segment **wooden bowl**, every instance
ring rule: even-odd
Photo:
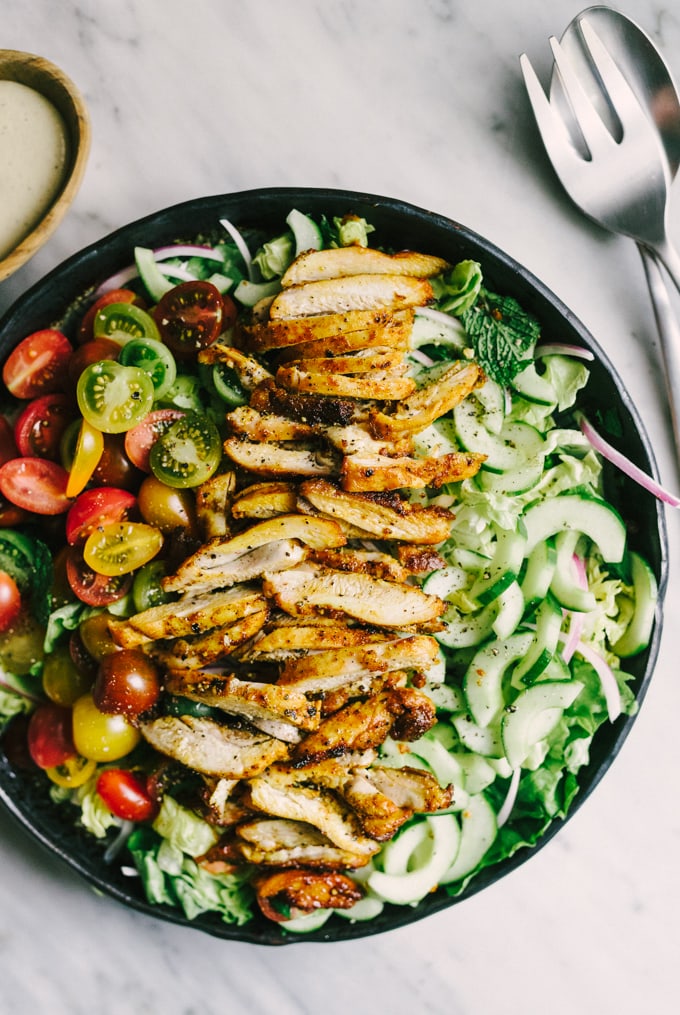
[[[0,282],[8,277],[28,261],[49,238],[59,224],[76,195],[84,173],[90,146],[90,129],[89,118],[83,98],[71,80],[57,67],[47,60],[29,53],[2,49],[0,53],[0,81],[12,81],[31,88],[48,100],[61,116],[66,132],[66,148],[65,163],[60,185],[50,204],[39,220],[8,254],[0,260]]]

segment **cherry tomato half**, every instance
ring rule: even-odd
[[[20,592],[16,583],[12,577],[4,571],[0,571],[0,633],[8,631],[12,626],[18,617],[21,611],[22,604]]]
[[[56,515],[65,512],[71,504],[66,492],[68,481],[68,474],[61,465],[46,459],[34,457],[20,457],[7,462],[0,467],[0,491],[5,498],[16,506],[39,515]]]
[[[13,458],[17,457],[18,453],[14,439],[13,428],[4,416],[0,416],[0,465]]]
[[[97,487],[85,491],[79,495],[69,510],[66,519],[66,538],[70,545],[83,544],[92,532],[108,524],[129,518],[136,505],[136,497],[128,491],[111,487]]]
[[[154,387],[154,399],[158,400],[163,398],[172,387],[177,375],[177,368],[175,360],[169,348],[160,341],[149,338],[132,339],[123,346],[120,353],[120,362],[127,366],[139,367],[150,376]]]
[[[154,389],[152,380],[142,369],[123,365],[115,361],[104,360],[88,365],[80,376],[77,386],[77,400],[82,415],[91,425],[106,433],[120,433],[128,430],[141,421],[151,409],[154,398]]]
[[[132,463],[138,468],[147,473],[151,471],[149,460],[150,451],[157,438],[169,429],[172,424],[185,415],[185,411],[178,409],[166,408],[154,410],[147,415],[144,420],[125,434],[125,450]]]
[[[45,773],[52,782],[59,786],[72,789],[82,786],[94,775],[97,766],[95,761],[84,758],[77,754],[67,759],[60,765],[45,769]]]
[[[123,757],[136,747],[142,736],[125,716],[102,713],[95,704],[90,691],[76,701],[73,707],[73,740],[76,749],[83,757],[99,762],[114,761]]]
[[[117,817],[123,820],[141,822],[153,819],[158,812],[158,805],[148,792],[145,779],[130,770],[110,768],[102,772],[97,779],[96,788],[97,792],[111,812]]]
[[[73,740],[71,710],[51,702],[39,706],[30,718],[28,729],[28,748],[33,761],[41,768],[51,768],[62,764],[77,753]]]
[[[209,479],[216,471],[220,463],[222,454],[222,442],[216,426],[208,417],[196,412],[190,411],[161,435],[151,448],[150,457],[151,470],[157,479],[169,486],[180,488],[195,487]]]
[[[141,484],[138,494],[139,511],[144,521],[158,528],[164,533],[169,533],[178,528],[185,529],[191,534],[195,534],[197,525],[194,494],[190,490],[171,487],[157,479],[155,475],[149,475]]]
[[[70,381],[75,384],[85,368],[93,363],[106,359],[117,360],[121,349],[120,344],[108,338],[92,338],[84,344],[78,347],[69,361],[68,372]]]
[[[65,431],[76,415],[73,405],[66,395],[57,393],[42,396],[30,402],[19,415],[15,424],[14,435],[18,451],[21,456],[47,458],[55,461],[59,461],[60,444]]]
[[[104,450],[92,478],[97,485],[121,488],[135,491],[144,474],[138,470],[128,457],[125,451],[124,434],[104,434]]]
[[[85,343],[93,338],[93,325],[94,319],[98,311],[103,307],[113,303],[127,303],[140,302],[137,296],[132,290],[123,288],[112,290],[98,298],[89,308],[83,317],[78,331],[77,340],[79,344]]]
[[[175,286],[162,297],[154,310],[154,317],[163,340],[175,354],[181,357],[190,356],[212,344],[227,325],[225,318],[230,317],[232,301],[224,298],[212,283],[205,281],[187,281]]]
[[[43,395],[59,391],[65,389],[68,372],[68,363],[73,351],[71,344],[63,333],[53,328],[35,332],[23,339],[10,354],[3,367],[2,378],[9,392],[19,399],[31,399]]]
[[[95,338],[111,338],[117,341],[126,343],[131,339],[144,339],[148,338],[159,340],[160,336],[156,323],[149,313],[130,302],[111,302],[96,311],[93,321],[93,334]]]
[[[73,547],[66,561],[66,572],[68,582],[75,596],[81,601],[91,606],[106,606],[118,601],[126,595],[132,585],[132,575],[105,576],[95,571],[86,564],[79,548]]]
[[[163,545],[163,534],[156,528],[147,524],[127,521],[107,524],[91,533],[84,544],[83,555],[86,564],[100,575],[112,577],[129,574],[155,557]]]
[[[114,714],[124,714],[131,717],[136,716],[152,708],[160,696],[161,683],[158,669],[152,660],[143,651],[132,649],[124,649],[106,655],[100,664],[97,676],[92,690],[94,702],[102,712]]]
[[[70,467],[66,492],[68,497],[75,497],[83,490],[92,477],[102,457],[104,450],[104,435],[84,418],[80,424],[75,444],[73,457]]]

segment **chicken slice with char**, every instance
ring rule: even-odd
[[[250,406],[263,414],[279,414],[295,420],[315,426],[344,426],[356,421],[367,420],[370,407],[351,399],[332,398],[327,396],[290,391],[278,385],[273,380],[259,385],[251,395]]]
[[[206,631],[200,634],[170,641],[154,642],[146,646],[146,651],[158,662],[167,667],[178,667],[188,669],[194,669],[214,663],[226,656],[232,654],[239,646],[253,638],[263,627],[268,617],[269,610],[265,609],[257,613],[253,613],[232,624]]]
[[[394,408],[394,413],[388,414],[378,409],[370,414],[370,428],[375,437],[394,440],[407,433],[414,434],[418,433],[459,404],[476,388],[481,386],[487,380],[482,370],[475,361],[459,360],[428,385],[420,388]]]
[[[298,255],[282,276],[281,283],[283,287],[314,281],[361,274],[400,274],[422,278],[439,275],[450,267],[447,261],[439,257],[406,250],[391,254],[373,248],[352,245],[344,247],[305,251]]]
[[[276,382],[283,387],[305,393],[312,393],[343,398],[370,399],[383,401],[404,399],[415,390],[415,383],[410,376],[400,376],[400,368],[387,371],[375,371],[369,374],[357,374],[353,375],[310,373],[291,365],[280,367],[277,371]]]
[[[394,345],[405,346],[413,326],[414,312],[412,308],[394,311],[377,308],[368,310],[352,310],[340,313],[319,314],[311,317],[295,315],[289,319],[270,320],[263,324],[256,324],[245,329],[246,337],[256,351],[260,352],[313,343],[330,343],[330,351],[346,351],[351,348],[367,348],[377,345]],[[355,345],[358,340],[362,346]]]
[[[269,309],[270,320],[311,315],[324,315],[356,310],[395,310],[427,305],[433,300],[432,286],[427,279],[392,274],[372,275],[367,273],[352,276],[314,281],[288,287],[276,296]]]
[[[342,791],[343,797],[356,813],[363,829],[366,834],[381,841],[388,841],[404,823],[416,813],[428,813],[449,807],[453,799],[453,790],[451,786],[442,789],[433,775],[425,771],[411,768],[388,769],[378,766],[367,769],[353,769],[351,775]]]
[[[410,346],[410,337],[413,325],[413,318],[395,314],[390,323],[374,328],[367,328],[330,334],[326,337],[304,341],[274,350],[277,364],[281,365],[293,361],[323,357],[342,356],[363,351],[370,352],[376,347],[394,349],[406,354]],[[274,328],[289,325],[294,325],[298,322],[315,322],[317,318],[300,318],[290,321],[272,322],[269,327]]]
[[[338,426],[325,428],[324,436],[333,447],[344,455],[376,455],[394,457],[413,454],[413,441],[409,434],[395,441],[386,441],[376,440],[372,435],[367,425],[355,424],[343,427]]]
[[[297,507],[297,489],[294,484],[283,481],[272,481],[252,484],[242,490],[234,497],[231,507],[232,518],[239,520],[248,518],[258,520],[295,512]]]
[[[289,867],[306,867],[341,870],[354,869],[365,865],[368,861],[365,854],[351,852],[338,847],[315,827],[305,822],[281,818],[257,818],[240,823],[237,829],[238,846],[244,858],[249,862],[266,866]]]
[[[422,489],[428,486],[438,488],[445,484],[458,482],[475,476],[486,458],[483,454],[460,451],[436,457],[420,458],[405,457],[387,458],[380,454],[354,454],[344,457],[340,472],[340,479],[343,489],[349,492],[370,492],[389,491],[407,488]]]
[[[313,651],[328,650],[382,641],[389,637],[386,633],[360,626],[350,627],[335,621],[322,626],[297,623],[293,625],[278,626],[266,631],[249,646],[239,657],[243,661],[280,661]]]
[[[330,374],[354,375],[368,373],[374,371],[390,371],[405,367],[404,357],[400,350],[387,347],[372,347],[371,349],[358,351],[347,355],[341,355],[318,357],[305,357],[287,362],[286,366],[278,369],[290,371],[295,369],[312,375],[317,374],[325,375]],[[279,380],[277,371],[277,382],[286,384]]]
[[[292,870],[283,870],[258,876],[254,882],[257,903],[264,915],[271,920],[280,922],[303,916],[323,908],[349,909],[363,898],[364,890],[348,876],[336,871]]]
[[[199,486],[196,491],[196,520],[205,541],[217,536],[225,536],[229,533],[228,518],[229,508],[235,488],[236,478],[234,472],[218,473]]]
[[[256,410],[248,406],[240,406],[226,414],[226,421],[232,433],[248,437],[250,440],[262,442],[287,442],[300,440],[305,441],[315,436],[315,430],[311,425],[292,420],[284,416],[271,414],[263,415]]]
[[[237,437],[226,438],[223,446],[225,453],[233,463],[255,475],[267,478],[290,477],[332,476],[338,471],[338,464],[333,454],[327,452],[320,448],[302,448],[292,445],[248,441]]]
[[[389,581],[400,582],[406,582],[411,572],[405,569],[394,557],[376,550],[338,549],[314,551],[309,557],[314,562],[334,570],[366,574]]]
[[[198,593],[213,589],[225,588],[232,584],[249,582],[261,577],[265,572],[270,573],[296,566],[306,559],[309,550],[298,541],[293,539],[278,539],[239,555],[218,560],[195,561],[181,565],[175,575],[163,580],[168,582],[166,589],[182,589]]]
[[[293,685],[308,694],[319,694],[336,688],[346,682],[373,675],[398,670],[426,670],[438,659],[439,647],[435,639],[427,635],[412,635],[406,637],[370,644],[356,645],[323,651],[311,651],[298,658],[290,658],[284,663],[278,684]]]
[[[198,358],[200,363],[210,364],[221,363],[235,372],[242,387],[247,392],[252,392],[259,384],[272,379],[272,374],[253,357],[249,356],[232,346],[219,341],[200,352]]]
[[[248,779],[259,775],[273,763],[287,757],[290,749],[289,745],[260,731],[255,732],[220,724],[211,719],[185,715],[181,717],[165,716],[139,723],[139,729],[144,739],[159,752],[178,761],[200,773],[232,779]]]

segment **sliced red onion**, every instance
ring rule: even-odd
[[[170,246],[154,249],[154,258],[161,261],[169,258],[178,257],[195,257],[222,262],[224,261],[222,254],[215,249],[204,246],[188,244],[180,245]]]
[[[44,704],[45,698],[36,696],[25,690],[14,685],[10,682],[0,679],[0,690],[5,690],[11,693],[19,696],[37,705]]]
[[[124,846],[129,836],[134,828],[134,824],[132,821],[124,820],[120,822],[120,828],[118,833],[105,852],[103,858],[105,863],[112,862]]]
[[[536,346],[534,354],[534,358],[539,358],[552,355],[561,355],[570,356],[590,361],[594,360],[594,354],[588,349],[578,346],[561,343],[546,343]]]
[[[252,257],[249,249],[243,237],[237,228],[228,219],[224,218],[219,222],[229,234],[238,248],[246,265],[249,280],[253,282],[257,281],[252,264]]]
[[[622,712],[621,697],[617,681],[611,668],[604,658],[583,642],[578,642],[577,651],[582,657],[593,666],[598,675],[607,706],[609,721],[614,722]]]
[[[581,637],[585,624],[585,614],[578,611],[565,611],[565,615],[569,615],[569,629],[562,655],[565,662],[569,663],[580,642]],[[575,553],[572,558],[576,577],[576,584],[582,589],[587,589],[588,585],[585,561]]]
[[[516,800],[521,776],[521,767],[513,770],[510,782],[506,796],[497,815],[496,823],[499,829],[506,823],[510,816]]]
[[[669,492],[628,458],[609,444],[595,429],[581,412],[577,412],[576,418],[582,432],[590,442],[594,449],[612,464],[647,491],[651,493],[663,502],[673,507],[680,507],[680,498]]]
[[[408,354],[411,359],[415,360],[425,367],[431,367],[435,361],[424,353],[417,349],[412,349]]]
[[[104,281],[95,291],[92,297],[93,301],[115,289],[124,287],[128,282],[139,277],[138,268],[134,265],[129,265]],[[158,267],[159,271],[167,277],[178,279],[182,281],[192,281],[197,277],[183,267],[166,265],[159,262]]]

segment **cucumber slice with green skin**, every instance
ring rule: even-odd
[[[453,863],[440,879],[440,884],[448,884],[459,880],[471,873],[479,864],[496,838],[498,830],[495,812],[483,794],[481,793],[475,796],[471,796],[467,806],[461,815],[461,829],[460,842],[456,857]]]
[[[464,784],[464,773],[455,756],[449,752],[442,742],[435,738],[424,735],[412,746],[412,752],[427,764],[442,788],[452,785],[457,788],[454,794],[454,802],[458,802],[458,795]]]
[[[508,496],[524,494],[535,488],[543,475],[544,469],[544,460],[542,455],[536,458],[526,461],[517,468],[501,473],[496,473],[481,469],[476,477],[476,483],[483,491]]]
[[[556,537],[555,545],[557,560],[549,591],[563,608],[574,611],[587,613],[595,609],[597,604],[594,594],[589,589],[581,587],[578,582],[573,557],[580,538],[580,533],[573,530],[560,532]]]
[[[462,613],[453,605],[446,610],[441,618],[445,625],[445,630],[434,633],[435,638],[446,648],[457,649],[477,646],[494,634],[499,638],[508,637],[518,626],[522,618],[525,607],[524,598],[518,583],[514,580],[498,597],[479,610],[469,613]]]
[[[496,537],[494,553],[488,565],[469,590],[470,597],[484,605],[494,600],[516,580],[524,559],[526,543],[526,532],[520,519],[517,529],[509,530],[495,527]]]
[[[454,565],[431,572],[422,584],[422,590],[428,594],[444,599],[454,592],[464,590],[469,582],[469,574],[461,567]]]
[[[419,862],[417,868],[403,873],[391,873],[375,870],[368,877],[367,886],[379,899],[398,905],[406,905],[418,902],[440,883],[442,876],[454,863],[461,839],[460,825],[453,814],[428,816],[417,825],[407,829],[388,843],[383,852],[383,862],[386,868],[390,866],[390,852],[400,849],[398,841],[412,829],[424,826],[420,840],[414,846],[410,855],[417,851]]]
[[[483,727],[472,721],[469,717],[463,715],[454,717],[452,722],[462,744],[469,750],[486,758],[500,758],[504,756],[505,752],[502,740],[500,722],[495,722]]]
[[[509,667],[524,657],[535,639],[532,632],[516,633],[504,641],[492,641],[481,648],[474,656],[463,678],[463,690],[469,710],[474,720],[479,726],[484,727],[500,714],[505,704],[505,697],[503,691],[503,682]]]
[[[609,504],[600,498],[587,494],[563,494],[539,502],[529,507],[524,513],[523,517],[527,532],[527,555],[539,542],[566,530],[574,530],[585,535],[597,545],[606,563],[619,563],[623,558],[626,542],[626,527],[618,512]]]
[[[479,404],[484,414],[483,418],[485,428],[493,434],[499,434],[505,421],[506,407],[506,397],[504,388],[490,377],[482,386],[474,391],[473,396]]]
[[[528,555],[526,568],[520,584],[524,596],[527,609],[532,609],[546,598],[554,575],[557,559],[553,537],[539,542]]]
[[[459,320],[449,316],[439,311],[435,311],[431,316],[421,310],[416,311],[409,339],[410,349],[417,349],[425,345],[436,345],[450,347],[460,354],[469,344],[467,334]]]
[[[137,246],[134,250],[135,263],[140,277],[149,295],[154,302],[159,302],[163,295],[172,289],[176,283],[172,281],[162,273],[151,249]]]
[[[480,793],[495,781],[497,773],[490,760],[477,755],[466,752],[455,754],[464,772],[466,793],[472,796]]]
[[[463,547],[455,547],[447,552],[447,558],[450,562],[452,566],[458,566],[469,572],[475,572],[489,565],[490,558],[480,552]]]
[[[512,704],[512,710],[505,715],[501,724],[501,735],[506,757],[512,768],[520,767],[526,759],[534,746],[545,738],[554,728],[560,720],[564,710],[572,704],[584,686],[580,681],[545,681],[539,682],[521,692]]]
[[[483,411],[474,398],[468,398],[454,408],[453,413],[458,441],[464,450],[486,455],[482,469],[497,473],[502,473],[519,468],[528,462],[543,457],[545,441],[541,433],[528,423],[521,421],[505,421],[499,433],[492,433],[485,425]]]
[[[234,298],[242,305],[248,307],[253,307],[262,299],[274,296],[281,290],[280,282],[277,280],[259,283],[255,283],[243,278],[239,283],[233,293]]]
[[[380,900],[368,894],[347,910],[339,909],[332,910],[335,914],[351,922],[372,920],[380,914],[384,908],[384,903]]]
[[[558,399],[555,389],[548,379],[537,373],[535,363],[531,363],[515,376],[511,383],[512,389],[526,400],[536,404],[553,407],[557,405]]]
[[[296,256],[307,250],[320,250],[323,245],[322,233],[319,227],[311,218],[293,208],[286,218],[286,222],[293,233],[295,244],[295,252]]]
[[[630,551],[630,558],[635,605],[632,617],[623,635],[612,648],[619,657],[625,658],[638,654],[648,646],[655,617],[658,598],[658,585],[654,574],[648,563],[636,551]]]
[[[497,614],[492,624],[492,629],[497,638],[502,639],[508,638],[517,628],[521,622],[525,611],[525,600],[518,582],[514,581],[499,596],[495,601],[497,608]]]
[[[279,925],[282,930],[294,933],[309,933],[322,927],[334,912],[332,909],[319,909],[303,916],[281,922]]]
[[[557,652],[563,619],[562,610],[554,600],[548,598],[541,603],[536,612],[536,627],[531,646],[515,668],[512,678],[514,686],[528,685],[536,681],[548,666]]]

